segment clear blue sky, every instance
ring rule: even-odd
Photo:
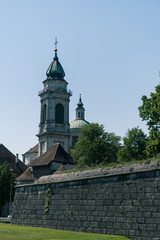
[[[0,100],[1,107],[0,122],[0,143],[3,143],[11,152],[21,154],[25,152],[35,145],[38,141],[37,135],[40,116],[40,100],[38,93],[43,87],[42,81],[46,79],[46,71],[54,56],[54,38],[58,37],[58,56],[66,74],[65,78],[68,82],[68,88],[74,92],[70,102],[70,121],[75,120],[75,110],[80,92],[86,111],[86,120],[90,122],[97,122],[104,125],[106,131],[113,132],[117,135],[124,137],[127,129],[138,126],[147,132],[146,123],[141,121],[137,107],[141,105],[141,97],[155,91],[155,87],[159,82],[160,58],[160,0],[13,0],[0,0]]]

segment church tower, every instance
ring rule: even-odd
[[[69,150],[69,139],[70,135],[69,118],[69,105],[70,97],[72,94],[70,90],[67,90],[67,81],[63,78],[65,77],[65,73],[62,66],[59,61],[57,54],[57,40],[55,43],[55,55],[53,60],[48,68],[46,73],[47,77],[43,82],[43,90],[39,92],[40,99],[41,105],[40,115],[39,134],[38,132],[39,144],[38,155],[40,155],[47,151],[52,144],[56,143],[60,143],[67,153]]]

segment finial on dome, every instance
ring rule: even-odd
[[[77,105],[78,107],[82,108],[83,107],[82,98],[81,100],[81,95],[80,93],[79,101]]]
[[[57,40],[57,36],[55,39],[55,44],[54,42],[55,47],[54,51],[57,52],[58,51],[57,48],[58,41]]]

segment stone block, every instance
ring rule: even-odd
[[[98,223],[96,222],[90,222],[90,227],[93,228],[98,228]]]
[[[156,230],[156,224],[148,224],[147,226],[147,230],[157,231]]]
[[[100,233],[102,234],[106,234],[107,232],[108,231],[104,228],[105,229],[101,228],[100,229]]]
[[[104,200],[103,203],[103,205],[108,206],[112,206],[112,204],[114,204],[112,200]]]
[[[94,233],[100,234],[100,228],[94,228],[93,230],[93,234]]]
[[[145,218],[137,218],[137,223],[145,223]]]
[[[139,229],[142,230],[147,230],[148,229],[148,225],[146,224],[139,224]]]

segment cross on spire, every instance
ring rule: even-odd
[[[55,48],[56,49],[57,49],[57,45],[58,41],[57,40],[57,36],[55,39],[55,44],[54,42]]]

